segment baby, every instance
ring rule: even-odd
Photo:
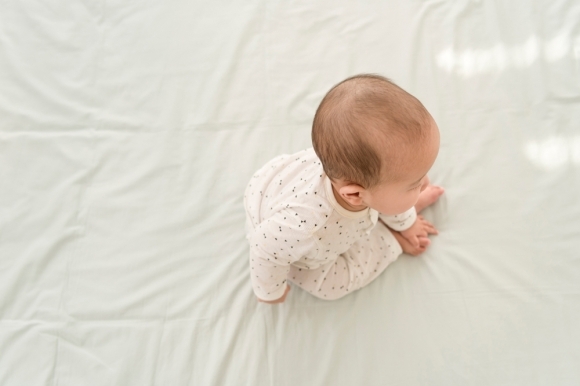
[[[312,130],[313,147],[290,155],[281,155],[269,161],[253,175],[245,191],[246,230],[250,248],[250,271],[253,290],[259,301],[271,304],[284,302],[290,287],[288,281],[321,299],[332,300],[340,298],[369,284],[403,252],[415,255],[422,253],[430,243],[428,235],[438,233],[434,226],[417,213],[435,202],[443,192],[442,188],[430,184],[427,175],[437,156],[439,148],[439,131],[431,115],[417,99],[384,77],[370,74],[362,74],[347,79],[333,87],[322,100],[315,114]]]

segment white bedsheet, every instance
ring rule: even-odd
[[[580,385],[580,2],[559,0],[509,1],[218,1],[121,1],[7,0],[0,3],[0,386],[56,385],[404,385]],[[324,302],[294,287],[284,305],[257,304],[250,287],[244,231],[243,190],[252,173],[273,156],[310,147],[310,124],[320,98],[336,82],[362,71],[384,74],[421,99],[437,120],[442,136],[440,155],[429,177],[446,188],[445,197],[424,213],[441,231],[422,257],[402,256],[369,286],[336,302]]]

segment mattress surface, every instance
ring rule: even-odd
[[[580,373],[580,2],[545,0],[499,2],[490,0],[336,1],[61,1],[10,0],[0,3],[0,384],[9,386],[148,385],[579,385]],[[438,122],[442,146],[429,178],[447,190],[443,198],[423,213],[440,231],[421,257],[402,256],[368,286],[337,301],[322,301],[295,287],[282,305],[259,304],[251,291],[242,193],[251,175],[269,159],[310,147],[310,129],[314,111],[327,90],[340,80],[358,73],[384,74],[421,100]]]

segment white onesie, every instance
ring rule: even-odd
[[[291,155],[280,155],[269,161],[252,176],[244,195],[244,203],[246,211],[246,236],[250,245],[250,272],[253,291],[262,300],[276,300],[284,294],[287,280],[320,298],[330,300],[339,298],[368,284],[402,253],[400,245],[388,229],[379,219],[395,230],[406,230],[416,221],[415,207],[399,215],[393,216],[384,215],[371,208],[356,212],[346,210],[335,199],[330,180],[324,172],[320,161],[311,147]]]

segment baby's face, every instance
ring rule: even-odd
[[[393,182],[384,184],[372,190],[367,190],[360,194],[364,203],[379,212],[388,215],[394,215],[402,213],[409,209],[416,204],[420,193],[428,186],[429,180],[426,174],[431,168],[437,156],[439,148],[439,132],[435,123],[433,122],[432,130],[427,142],[418,147],[412,154],[407,154],[408,161],[405,164],[405,178],[398,182]]]

